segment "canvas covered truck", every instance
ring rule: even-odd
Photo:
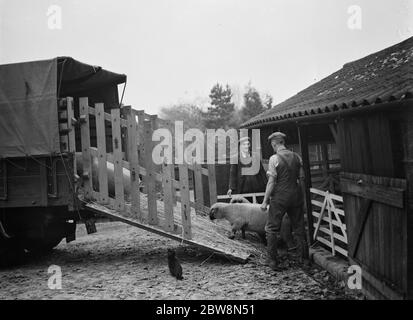
[[[49,60],[0,65],[0,263],[20,252],[46,252],[59,244],[64,237],[67,242],[74,240],[77,222],[85,222],[88,233],[96,231],[94,224],[96,217],[113,219],[180,242],[198,246],[240,261],[245,261],[255,250],[254,246],[228,239],[229,228],[214,223],[209,220],[208,213],[210,204],[218,201],[215,166],[204,159],[199,163],[175,163],[175,157],[165,156],[163,163],[154,163],[152,155],[157,143],[153,138],[154,132],[160,128],[166,129],[174,135],[174,124],[128,106],[120,106],[118,86],[126,83],[126,76],[108,71],[96,66],[85,64],[68,57],[60,57]],[[176,152],[184,147],[182,139],[173,139],[167,147]]]
[[[39,61],[0,65],[0,257],[9,257],[11,252],[15,253],[20,250],[24,250],[40,252],[49,250],[57,245],[64,237],[68,242],[75,239],[76,222],[81,219],[87,220],[90,214],[83,210],[76,195],[79,179],[75,171],[75,150],[70,150],[69,140],[70,130],[67,123],[74,123],[79,116],[78,97],[88,97],[91,103],[103,103],[106,110],[119,107],[118,85],[126,82],[126,76],[108,71],[96,66],[85,64],[68,57],[59,57],[54,59]],[[78,146],[80,152],[80,141],[76,141]],[[71,115],[68,106],[74,111]],[[92,142],[97,139],[94,135]]]

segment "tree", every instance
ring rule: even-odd
[[[198,128],[202,130],[204,129],[204,125],[203,116],[202,110],[197,106],[192,104],[178,104],[170,107],[166,107],[162,108],[160,113],[160,117],[166,120],[177,121],[183,121],[184,127],[189,128]]]
[[[244,122],[265,111],[261,98],[258,91],[253,87],[249,85],[247,89],[247,91],[244,95],[244,106],[241,110],[241,114],[242,122]]]
[[[232,124],[231,120],[232,120],[235,108],[234,109],[234,104],[232,101],[232,93],[230,88],[227,84],[225,88],[220,84],[218,83],[212,88],[209,96],[211,100],[211,106],[209,106],[207,112],[203,115],[205,115],[205,124],[207,128],[215,128],[213,129],[221,128],[228,129]]]
[[[264,103],[263,103],[265,108],[267,109],[271,109],[273,106],[273,98],[270,94],[266,93],[264,99]]]

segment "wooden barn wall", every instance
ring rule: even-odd
[[[390,131],[388,119],[384,113],[381,113],[373,115],[369,115],[340,119],[339,124],[339,139],[341,142],[341,163],[342,171],[389,177],[394,177],[394,169],[392,147],[390,136]]]
[[[372,181],[383,186],[399,187],[399,181],[393,178],[405,178],[402,162],[404,153],[401,141],[402,126],[400,125],[403,113],[373,112],[367,114],[339,119],[338,126],[342,171],[357,174],[376,176]],[[370,209],[370,213],[367,219],[356,256],[357,261],[362,263],[361,268],[399,293],[407,292],[406,266],[407,262],[406,221],[406,209],[400,209],[381,203],[373,202]],[[346,221],[349,239],[351,240],[358,226],[362,223],[359,211],[362,206],[363,198],[346,194],[344,198],[346,215]],[[411,148],[413,133],[408,131],[406,144]],[[404,130],[412,126],[410,114],[410,125],[404,124]],[[374,289],[369,292],[379,298],[379,296],[374,294]],[[370,178],[366,176],[363,180],[365,181]],[[392,117],[399,120],[393,122]],[[413,156],[413,149],[409,151]],[[372,284],[368,283],[366,289]],[[354,242],[348,245],[353,246]]]
[[[401,139],[399,139],[402,145],[404,152],[402,155],[402,161],[403,165],[401,167],[405,172],[408,185],[407,194],[408,216],[407,220],[408,224],[407,228],[408,232],[407,237],[408,257],[407,261],[408,271],[408,286],[409,298],[413,299],[413,224],[413,108],[409,108],[405,114],[407,116],[402,117],[403,121],[399,119],[394,119],[393,124],[399,123],[400,133]]]

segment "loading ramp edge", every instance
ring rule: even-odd
[[[90,202],[84,205],[85,209],[92,211],[92,212],[107,216],[118,221],[125,223],[162,236],[187,244],[197,246],[202,248],[213,252],[217,254],[226,256],[228,258],[237,262],[246,263],[251,255],[250,253],[246,253],[241,255],[237,255],[227,252],[218,249],[212,246],[205,245],[195,241],[186,239],[178,235],[167,232],[154,226],[151,226],[147,224],[141,223],[136,220],[130,219],[121,215],[116,211],[99,204]]]

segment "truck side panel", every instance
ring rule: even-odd
[[[73,196],[74,178],[72,164],[72,154],[64,158],[58,157],[15,158],[2,159],[0,178],[0,208],[27,207],[66,206],[73,207],[74,200]]]

